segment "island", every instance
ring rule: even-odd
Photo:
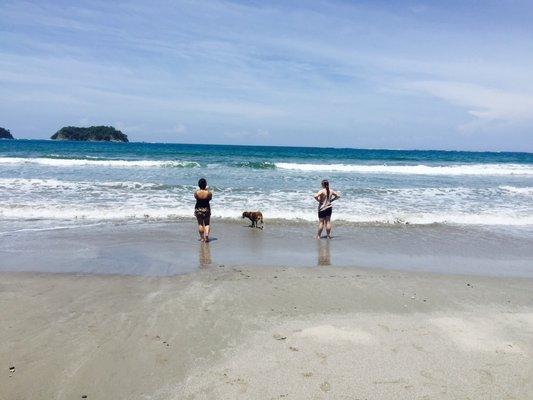
[[[0,139],[14,139],[14,138],[8,129],[7,129],[0,127]]]
[[[50,137],[53,140],[83,141],[97,141],[120,142],[129,142],[127,135],[111,126],[101,126],[81,127],[67,126],[69,127],[63,127]]]

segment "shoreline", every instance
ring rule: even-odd
[[[424,271],[455,274],[500,276],[533,277],[532,260],[533,237],[517,235],[513,232],[451,226],[363,226],[356,228],[334,223],[333,240],[314,240],[316,224],[266,224],[264,230],[249,228],[247,221],[231,222],[214,221],[211,236],[213,241],[205,246],[198,242],[196,222],[191,219],[172,222],[82,224],[59,229],[25,230],[23,223],[1,236],[0,257],[3,261],[0,265],[0,271],[69,272],[73,273],[166,276],[190,273],[199,269],[223,266],[291,267],[332,266]]]
[[[533,319],[532,279],[524,278],[442,275],[431,273],[333,267],[321,268],[217,267],[177,276],[163,277],[29,273],[0,273],[0,301],[5,311],[0,316],[0,358],[7,363],[0,376],[0,399],[22,398],[47,399],[87,398],[174,399],[354,398],[383,399],[513,398],[526,400],[532,391]]]

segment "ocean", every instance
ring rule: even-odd
[[[0,219],[5,224],[10,221],[26,221],[37,224],[49,221],[168,220],[193,217],[194,200],[192,194],[200,177],[205,177],[214,195],[212,203],[213,218],[238,219],[244,210],[261,210],[267,221],[315,221],[317,205],[312,195],[320,189],[320,180],[329,178],[331,187],[343,196],[334,206],[333,220],[348,224],[438,224],[533,227],[533,153],[515,153],[375,150],[320,148],[138,143],[62,142],[32,140],[0,141]]]

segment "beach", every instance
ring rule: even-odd
[[[56,221],[42,228],[33,221],[10,222],[10,228],[4,225],[0,233],[0,271],[165,276],[188,273],[220,265],[260,267],[292,267],[335,266],[346,268],[361,267],[489,276],[533,278],[532,260],[533,236],[530,229],[488,229],[484,227],[437,225],[355,225],[334,221],[333,240],[315,240],[316,224],[299,221],[280,221],[266,220],[264,230],[249,227],[249,220],[212,218],[211,242],[206,246],[198,242],[196,221],[191,218],[172,221],[104,221],[96,223],[89,221]]]
[[[324,266],[311,268],[241,267],[214,266],[194,273],[171,277],[14,273],[0,273],[0,319],[1,399],[72,399],[78,398],[99,399],[291,399],[530,399],[533,392],[533,318],[532,279],[470,276]]]
[[[187,145],[132,143],[127,144],[19,141],[0,146],[0,400],[34,399],[531,399],[533,376],[533,204],[532,200],[533,157],[526,153],[487,153]],[[316,191],[324,176],[342,196],[333,206],[333,240],[316,240]],[[192,192],[203,175],[213,193],[210,243],[199,243]],[[264,229],[251,228],[241,214],[247,210],[261,210],[265,218]]]
[[[533,400],[533,1],[246,1],[238,0],[0,1],[0,400]]]

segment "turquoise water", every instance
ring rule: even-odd
[[[351,224],[440,224],[527,227],[533,226],[533,154],[521,153],[366,150],[351,149],[128,143],[101,143],[19,140],[0,142],[0,221],[64,221],[141,220],[191,218],[194,204],[192,193],[199,177],[206,177],[214,193],[213,216],[230,219],[239,217],[243,210],[261,210],[268,220],[316,220],[316,204],[312,195],[319,189],[320,179],[329,178],[332,187],[343,195],[334,208],[334,219]]]

